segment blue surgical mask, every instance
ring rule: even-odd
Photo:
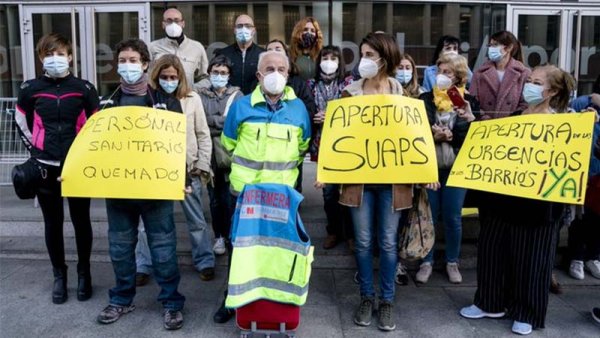
[[[495,62],[499,62],[504,56],[504,55],[501,50],[501,47],[499,46],[491,46],[489,47],[488,48],[488,57],[491,61]]]
[[[252,32],[249,28],[243,27],[241,28],[236,28],[235,31],[236,40],[240,43],[245,43],[251,40],[252,38]]]
[[[127,84],[132,84],[138,81],[143,75],[142,64],[138,63],[118,63],[118,73],[123,79]]]
[[[227,75],[215,75],[211,74],[210,77],[210,81],[213,87],[218,89],[221,88],[225,87],[227,85],[229,78],[229,76]]]
[[[409,83],[412,79],[412,71],[410,70],[396,70],[396,79],[403,85],[405,85]]]
[[[165,92],[169,93],[170,94],[174,92],[177,88],[179,84],[179,80],[169,81],[161,79],[159,79],[159,84]]]
[[[54,55],[52,56],[48,56],[43,59],[43,67],[46,71],[49,76],[54,77],[60,77],[65,75],[69,69],[69,62],[67,57],[63,56]]]
[[[536,105],[544,101],[545,99],[543,96],[544,86],[538,85],[531,83],[525,83],[522,93],[525,101],[530,105]]]

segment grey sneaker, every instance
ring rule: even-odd
[[[164,313],[164,328],[168,330],[177,330],[183,327],[183,316],[181,311],[179,310],[165,310]]]
[[[379,305],[378,314],[378,322],[379,320],[378,328],[383,331],[391,331],[395,330],[396,326],[393,319],[393,303],[386,301],[381,301]]]
[[[423,262],[420,266],[419,270],[416,275],[415,278],[416,282],[423,284],[427,283],[432,273],[432,267],[431,263],[427,262]]]
[[[454,284],[458,284],[462,283],[462,276],[458,268],[458,264],[456,263],[447,263],[446,268],[446,269],[448,276],[450,282]]]
[[[371,323],[372,314],[373,310],[374,298],[361,297],[361,302],[358,308],[355,313],[354,317],[354,321],[356,325],[363,326],[369,326]]]
[[[118,320],[121,316],[134,310],[136,305],[124,306],[109,304],[106,308],[104,308],[98,316],[97,319],[98,322],[104,324],[109,324],[114,322]]]

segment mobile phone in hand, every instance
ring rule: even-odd
[[[447,94],[449,97],[454,106],[458,108],[463,108],[466,104],[465,100],[463,98],[458,90],[456,86],[452,86],[447,90]]]

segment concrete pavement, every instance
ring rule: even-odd
[[[65,226],[65,241],[69,270],[69,300],[63,305],[51,304],[52,273],[44,243],[41,211],[33,206],[33,200],[22,201],[17,199],[11,186],[0,188],[0,337],[161,337],[165,336],[234,337],[240,334],[233,321],[222,325],[212,323],[212,315],[219,305],[225,285],[226,260],[222,257],[218,258],[216,279],[209,282],[202,282],[190,264],[189,243],[181,209],[177,206],[178,253],[182,278],[180,290],[187,298],[184,312],[185,322],[183,329],[175,332],[167,332],[162,327],[161,306],[155,301],[159,287],[153,282],[139,289],[135,302],[137,309],[110,326],[97,324],[95,318],[108,302],[108,289],[114,285],[114,277],[108,255],[106,214],[103,200],[93,200],[91,212],[94,230],[92,265],[94,296],[87,303],[76,300],[75,244],[67,211]],[[301,214],[316,249],[308,300],[302,311],[302,322],[297,333],[298,337],[493,337],[512,336],[510,320],[466,320],[457,315],[460,308],[471,303],[475,291],[476,239],[478,228],[476,220],[466,220],[461,263],[464,281],[461,285],[450,285],[441,270],[436,271],[427,285],[418,287],[411,278],[410,285],[397,287],[395,311],[397,330],[392,333],[383,333],[376,329],[376,317],[370,327],[364,328],[353,325],[352,314],[359,301],[358,287],[352,280],[355,269],[354,260],[344,243],[329,251],[320,249],[325,235],[321,193],[311,187],[314,177],[314,163],[305,163],[304,188],[305,201],[302,207]],[[532,337],[600,337],[600,326],[594,323],[589,312],[593,306],[600,306],[600,280],[588,276],[582,281],[573,280],[561,271],[556,272],[565,289],[564,295],[551,295],[546,329],[533,332]],[[416,264],[411,264],[413,277]]]

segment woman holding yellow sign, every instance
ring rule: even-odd
[[[394,277],[397,262],[398,226],[402,210],[410,207],[412,203],[412,186],[391,184],[343,184],[339,203],[350,207],[355,236],[355,255],[359,272],[361,302],[355,313],[354,322],[359,326],[370,326],[376,293],[373,284],[373,241],[376,236],[380,250],[380,275],[379,330],[390,331],[395,329],[394,317],[392,312],[395,293]],[[362,57],[359,66],[361,79],[345,87],[341,97],[380,94],[391,94],[402,95],[402,85],[395,79],[396,67],[400,62],[401,55],[393,38],[386,34],[371,33],[362,40],[360,47]],[[373,224],[376,217],[378,224]]]
[[[469,319],[509,317],[514,320],[512,330],[515,334],[528,335],[535,329],[544,327],[547,308],[550,283],[555,254],[559,223],[564,209],[561,205],[549,202],[484,192],[478,196],[481,230],[479,237],[477,275],[478,288],[476,292],[473,305],[461,309],[460,314]],[[534,68],[523,89],[523,97],[529,106],[526,110],[511,115],[546,114],[566,111],[571,91],[575,88],[575,82],[569,74],[554,66],[548,65]]]

